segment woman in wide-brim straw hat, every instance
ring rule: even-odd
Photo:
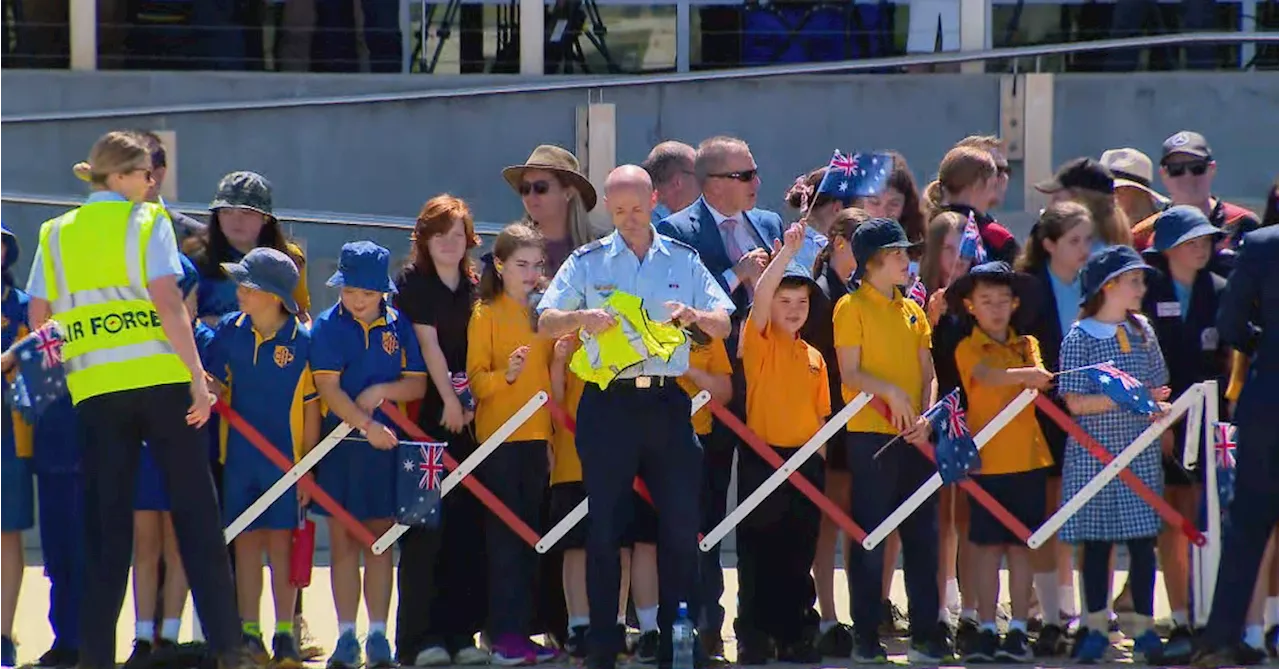
[[[521,197],[526,213],[525,219],[539,229],[546,239],[547,273],[551,276],[572,250],[601,236],[590,224],[588,214],[596,205],[598,196],[594,187],[581,171],[579,161],[571,152],[555,145],[541,145],[536,147],[523,164],[510,166],[503,170],[503,178]]]

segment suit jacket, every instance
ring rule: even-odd
[[[745,290],[741,286],[735,291],[730,291],[727,281],[722,275],[734,265],[729,258],[716,221],[701,197],[690,206],[669,216],[657,224],[657,231],[693,247],[698,251],[702,261],[739,308],[735,314],[735,320],[746,316]],[[767,250],[771,250],[773,242],[782,238],[782,219],[777,213],[760,209],[753,209],[739,215],[755,242]]]

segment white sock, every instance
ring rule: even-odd
[[[579,627],[589,627],[590,621],[589,616],[569,616],[568,621],[568,630],[571,634],[574,628]]]
[[[147,641],[149,643],[153,642],[155,637],[155,626],[153,620],[138,620],[135,624],[135,639]]]
[[[1081,610],[1078,602],[1075,585],[1067,585],[1059,586],[1059,603],[1061,612],[1073,617],[1079,616]]]
[[[1251,624],[1246,627],[1244,635],[1244,642],[1254,649],[1265,650],[1264,632],[1262,625]]]
[[[960,613],[960,619],[976,622],[979,620],[978,613],[975,609],[962,609]]]
[[[376,633],[385,636],[387,629],[387,623],[384,621],[370,621],[368,632],[371,635]]]
[[[835,627],[839,622],[836,620],[822,620],[819,624],[819,634],[824,634]]]
[[[620,613],[616,619],[616,624],[625,627],[627,622],[627,617],[625,613]]]
[[[1038,600],[1044,624],[1060,625],[1060,616],[1061,608],[1059,600],[1060,592],[1057,582],[1057,572],[1047,572],[1033,574],[1033,583]]]
[[[636,614],[641,632],[658,631],[658,626],[657,620],[658,614],[658,606],[647,608],[636,608]]]
[[[956,610],[961,608],[961,602],[960,591],[957,579],[948,579],[946,586],[946,596],[945,605],[947,609]]]
[[[1028,633],[1027,632],[1027,624],[1025,620],[1011,620],[1008,628],[1010,632],[1015,630],[1020,631],[1024,634]]]
[[[1171,617],[1172,621],[1176,627],[1188,627],[1188,614],[1186,610],[1175,610],[1171,612]]]
[[[180,632],[181,618],[165,618],[162,622],[161,637],[166,640],[173,642],[177,642]]]
[[[354,636],[356,632],[356,626],[355,622],[346,622],[340,621],[338,627],[340,637],[345,636],[349,634]]]
[[[1267,597],[1264,609],[1264,615],[1265,627],[1268,629],[1280,623],[1280,597]]]
[[[951,612],[945,605],[939,608],[938,615],[938,621],[943,623],[950,624],[952,616]]]

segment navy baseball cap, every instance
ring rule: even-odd
[[[1152,267],[1144,262],[1137,251],[1128,246],[1115,245],[1102,248],[1090,255],[1080,274],[1082,289],[1081,306],[1109,281],[1126,272],[1139,269],[1149,272],[1155,271]]]
[[[393,293],[397,290],[389,275],[390,253],[387,249],[369,241],[358,241],[345,244],[340,253],[338,269],[327,281],[327,285],[334,287],[349,287],[385,293]]]
[[[4,246],[4,252],[3,269],[7,269],[13,265],[18,259],[20,250],[16,235],[1,224],[0,225],[0,241]]]
[[[1014,295],[1020,302],[1019,309],[1028,308],[1030,299],[1035,295],[1035,279],[1027,274],[1015,271],[1008,263],[1001,261],[993,261],[974,266],[964,275],[956,279],[946,290],[945,296],[948,304],[948,310],[955,314],[965,314],[963,300],[971,295],[978,281],[998,283],[1010,286]]]
[[[1188,241],[1205,236],[1221,237],[1224,233],[1221,229],[1213,225],[1199,208],[1187,205],[1176,205],[1165,210],[1157,217],[1154,226],[1153,248],[1159,251],[1165,251]]]
[[[1061,166],[1052,178],[1035,184],[1034,188],[1041,193],[1053,193],[1070,188],[1077,188],[1104,194],[1113,194],[1115,185],[1113,173],[1098,161],[1087,157],[1081,157],[1070,161]]]
[[[890,248],[910,248],[917,245],[909,240],[901,225],[896,220],[885,218],[873,218],[859,225],[852,235],[852,248],[857,264],[853,279],[858,280],[863,276],[866,264],[878,250]]]
[[[238,284],[252,289],[264,291],[276,296],[290,313],[297,313],[298,306],[292,295],[299,279],[299,272],[295,263],[289,256],[275,249],[264,247],[259,247],[252,250],[238,263],[222,263],[221,268]]]
[[[178,281],[178,285],[184,297],[188,296],[191,292],[197,288],[199,281],[199,274],[195,266],[189,258],[185,255],[180,254],[180,260],[183,272]]]

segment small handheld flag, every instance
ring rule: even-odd
[[[916,279],[907,293],[907,297],[913,300],[923,308],[926,307],[928,299],[928,292],[921,280]]]
[[[893,167],[893,156],[887,153],[855,153],[847,156],[836,150],[818,187],[817,194],[830,196],[846,204],[857,198],[878,195],[884,191]]]
[[[17,409],[27,422],[33,423],[48,406],[67,394],[65,373],[62,366],[62,346],[65,339],[60,327],[55,321],[49,321],[14,345],[13,349],[17,362],[17,374],[13,382],[6,389],[6,400]]]
[[[963,480],[971,469],[980,466],[978,449],[967,425],[966,412],[960,401],[959,388],[944,397],[934,408],[931,419],[937,438],[936,458],[940,476],[945,484],[951,484]]]
[[[1139,415],[1149,416],[1157,412],[1157,406],[1149,390],[1139,380],[1110,363],[1104,363],[1094,368],[1094,373],[1105,394],[1120,408]]]
[[[971,260],[973,265],[985,263],[987,259],[986,251],[983,245],[978,226],[973,211],[970,211],[965,225],[963,229],[959,252],[960,258]]]
[[[465,372],[456,372],[451,375],[451,385],[456,395],[457,395],[464,410],[469,411],[474,411],[476,407],[474,397],[470,389],[469,380]]]
[[[399,525],[437,527],[440,521],[441,482],[445,473],[444,456],[446,443],[402,441],[397,449],[401,464],[396,483],[397,505],[396,519]]]
[[[1236,427],[1228,423],[1219,422],[1214,425],[1213,446],[1216,484],[1221,525],[1225,530],[1230,520],[1230,507],[1233,499],[1237,471],[1236,460]],[[1201,506],[1201,518],[1203,526],[1208,527],[1208,506],[1206,494]]]

